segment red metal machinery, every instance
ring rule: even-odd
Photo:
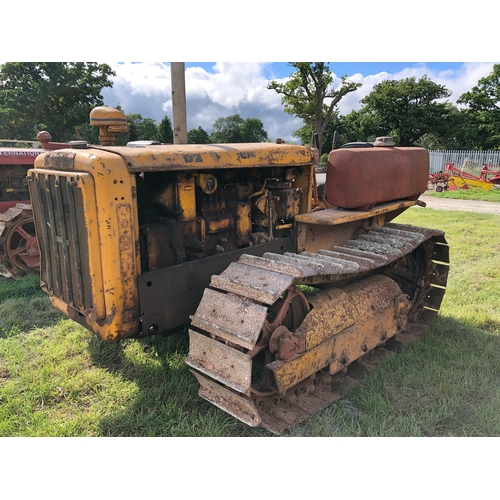
[[[14,148],[10,147],[0,148],[0,275],[11,278],[21,276],[30,271],[38,272],[40,268],[40,259],[26,177],[27,170],[32,168],[36,157],[47,150],[61,149],[69,146],[68,144],[51,142],[51,136],[47,131],[37,133],[37,139],[43,147],[39,149],[29,148]]]
[[[500,165],[498,165],[498,169],[497,170],[493,170],[491,164],[484,164],[481,170],[480,175],[480,179],[494,184],[500,186]]]
[[[445,172],[439,172],[436,174],[429,174],[428,179],[428,184],[435,189],[436,192],[441,192],[448,189],[448,174]]]

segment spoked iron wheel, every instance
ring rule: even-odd
[[[0,214],[0,264],[3,275],[21,276],[29,272],[40,272],[40,256],[31,207],[25,204],[18,204],[17,206],[9,209],[4,214]]]

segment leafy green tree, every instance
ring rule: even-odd
[[[158,140],[163,143],[169,144],[173,144],[173,130],[171,121],[166,114],[158,126]]]
[[[248,118],[243,121],[242,128],[243,142],[264,142],[268,141],[268,133],[264,130],[262,121],[257,118]]]
[[[381,122],[380,118],[377,114],[368,112],[363,109],[358,110],[354,110],[345,116],[342,122],[341,136],[339,138],[339,145],[349,142],[364,142],[362,141],[374,142],[377,137],[387,135],[387,130]]]
[[[77,130],[81,139],[86,141],[90,144],[97,145],[99,144],[99,131],[98,127],[92,126],[88,123],[83,123],[75,127],[75,134]]]
[[[158,134],[158,127],[156,123],[153,119],[149,118],[143,118],[141,114],[126,114],[127,122],[129,130],[129,141],[146,140],[157,140]]]
[[[282,101],[285,112],[303,119],[318,135],[319,149],[322,150],[323,136],[338,103],[345,95],[358,89],[361,85],[349,81],[346,76],[341,78],[341,87],[336,90],[332,88],[333,74],[327,65],[323,62],[293,62],[288,64],[296,70],[287,82],[283,83],[271,81],[266,88],[274,90],[279,94],[283,94]],[[332,99],[329,103],[325,103],[325,99]]]
[[[262,142],[268,139],[267,132],[264,130],[262,120],[255,118],[242,119],[238,113],[224,118],[217,119],[214,124],[210,136],[210,143],[231,143]]]
[[[210,143],[210,139],[208,133],[200,126],[196,129],[192,129],[187,132],[187,136],[188,144],[206,144]]]
[[[43,129],[48,130],[55,140],[64,141],[75,137],[74,126],[87,122],[91,110],[96,106],[104,104],[101,92],[104,87],[113,87],[109,77],[116,75],[109,65],[92,62],[44,62],[22,63],[8,62],[0,65],[0,136],[12,138],[27,138],[36,137],[36,133]]]
[[[474,129],[474,125],[471,123],[467,114],[464,110],[460,110],[455,106],[450,103],[446,103],[448,114],[446,121],[442,125],[441,133],[429,132],[423,135],[415,144],[418,146],[434,150],[452,150],[471,149],[475,148],[472,138],[475,134]]]
[[[337,132],[336,148],[348,142],[374,141],[377,136],[384,135],[384,131],[375,115],[358,110],[352,112],[345,116],[340,115],[338,111],[334,112],[330,121],[325,130],[323,138],[322,155],[328,154],[332,149],[334,133]],[[313,130],[312,126],[307,124],[291,134],[300,139],[303,144],[310,144]]]
[[[374,86],[373,91],[361,100],[363,112],[374,114],[376,119],[385,129],[385,135],[390,135],[394,137],[396,143],[401,146],[412,146],[425,134],[430,133],[441,135],[445,132],[446,124],[450,111],[445,103],[440,103],[435,101],[451,96],[451,92],[443,86],[432,81],[425,75],[417,81],[415,76],[401,80],[386,80]]]
[[[467,129],[469,141],[477,148],[482,149],[493,149],[500,148],[500,64],[494,64],[492,72],[487,76],[479,80],[477,85],[472,88],[469,92],[462,94],[457,102],[468,106],[464,112],[465,116],[464,120],[468,124]]]
[[[331,119],[324,132],[321,154],[328,154],[331,150],[333,135],[335,131],[339,132],[343,127],[343,117],[339,114],[338,110],[335,110],[332,115]],[[292,133],[292,135],[300,140],[301,144],[311,145],[313,130],[313,126],[306,123],[300,128]]]
[[[144,118],[139,125],[139,140],[159,140],[158,137],[159,136],[158,127],[156,121],[150,118]]]

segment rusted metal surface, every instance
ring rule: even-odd
[[[429,169],[429,152],[423,148],[382,148],[351,148],[334,150],[329,154],[326,179],[326,200],[331,204],[341,208],[366,210],[379,203],[402,199],[416,200],[427,188]]]
[[[355,262],[319,253],[303,252],[300,256],[309,258],[314,261],[320,262],[325,264],[330,273],[330,268],[333,272],[346,273],[350,273],[357,272],[360,266]]]
[[[401,295],[401,291],[394,281],[387,277],[378,275],[370,277],[348,286],[341,290],[344,297],[344,307],[337,306],[337,302],[329,296],[325,300],[321,296],[322,292],[310,298],[312,310],[296,333],[305,335],[307,351],[289,362],[275,361],[267,366],[273,372],[278,391],[283,392],[325,367],[330,365],[330,373],[333,374],[345,368],[355,360],[396,334],[404,325],[400,320],[401,316],[396,316],[397,298]]]
[[[189,331],[190,343],[189,357],[185,360],[189,366],[204,374],[209,375],[215,380],[224,383],[224,385],[242,393],[249,394],[250,392],[252,361],[249,356],[222,343],[200,334],[192,330]]]
[[[236,206],[236,241],[238,246],[242,246],[248,244],[250,240],[250,236],[252,228],[251,213],[251,205],[248,203],[238,203]]]
[[[40,271],[40,254],[36,237],[31,205],[26,203],[17,203],[14,207],[10,207],[5,213],[0,213],[0,275],[9,278],[20,276],[30,271]]]
[[[259,257],[246,254],[242,255],[239,260],[240,263],[259,268],[286,274],[296,277],[300,277],[304,276],[304,270],[297,266],[274,259],[271,257],[278,257],[282,254],[276,254],[266,253],[263,257]]]
[[[239,316],[233,311],[224,315],[225,302],[211,298],[195,316],[203,316],[203,320],[192,323],[200,332],[193,333],[188,365],[204,375],[196,374],[201,384],[200,395],[249,425],[260,425],[277,434],[304,420],[344,395],[351,386],[359,382],[366,370],[379,364],[391,351],[380,347],[386,344],[395,349],[422,335],[437,315],[444,294],[448,269],[446,243],[442,232],[389,223],[383,228],[368,232],[370,236],[385,235],[387,244],[371,241],[374,251],[359,250],[348,244],[318,254],[271,256],[284,265],[279,268],[281,276],[288,276],[292,283],[285,279],[275,280],[272,287],[276,303],[253,297],[256,275],[275,272],[264,254],[263,260],[244,257],[231,272],[231,279],[239,276],[239,290],[228,290],[229,303],[236,298],[258,303],[261,323],[264,308],[273,322],[266,319],[259,332],[245,333],[245,348],[236,336],[218,336],[218,329],[235,330],[230,320]],[[287,289],[294,290],[294,284],[312,282],[320,284],[348,283],[340,287],[331,287],[309,297],[312,310],[296,311],[299,323],[295,324],[287,319],[292,310],[285,293]],[[320,263],[321,259],[330,259],[329,252],[345,257],[338,270]],[[250,373],[258,366],[263,374],[247,384]],[[204,328],[203,323],[218,323],[215,328]],[[305,266],[305,262],[317,264],[310,267]],[[302,275],[302,269],[307,269],[307,276]],[[241,366],[236,367],[241,356]]]
[[[293,282],[293,276],[281,273],[263,270],[235,262],[230,265],[221,275],[212,277],[211,286],[230,292],[236,293],[266,304],[273,304],[280,296]]]
[[[418,202],[405,200],[403,201],[382,203],[371,209],[364,211],[329,209],[314,212],[310,212],[296,216],[296,222],[317,225],[334,225],[345,224],[356,221],[362,220],[391,212],[395,210],[415,206]]]
[[[244,254],[249,254],[261,256],[267,252],[275,253],[283,249],[291,251],[294,247],[291,238],[278,239],[264,244],[224,253],[199,260],[190,261],[144,273],[138,277],[139,292],[142,316],[143,334],[158,332],[170,331],[174,328],[181,327],[189,322],[190,315],[194,314],[202,299],[205,288],[211,279],[212,275],[222,273],[231,263],[239,258]],[[171,304],[176,303],[177,307],[166,308],[164,304]],[[163,286],[166,282],[170,286]]]
[[[206,289],[202,299],[195,313],[191,318],[191,325],[205,330],[217,336],[251,350],[257,341],[266,318],[267,308],[242,297],[230,294],[226,294],[210,289]]]
[[[191,370],[200,384],[199,395],[203,398],[251,427],[255,427],[261,424],[261,419],[257,409],[252,401],[232,391],[210,379],[201,375],[195,371]]]

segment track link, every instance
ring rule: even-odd
[[[261,426],[277,434],[309,418],[347,394],[363,377],[367,370],[379,366],[391,352],[421,337],[436,317],[444,294],[448,275],[449,249],[442,231],[390,223],[382,227],[374,227],[358,239],[349,241],[345,244],[313,253],[291,254],[266,254],[262,257],[244,255],[219,275],[214,276],[191,320],[189,356],[186,361],[200,384],[199,395],[250,426]],[[334,308],[344,300],[340,331],[330,335],[326,325],[318,329],[323,337],[311,348],[304,348],[300,325],[309,312],[309,305],[297,285],[306,285],[335,291],[326,298],[328,306]],[[373,297],[371,306],[365,306],[368,311],[377,309],[382,302],[391,302],[395,296],[399,304],[386,315],[395,324],[385,330],[375,313],[367,328],[377,332],[377,336],[353,340],[357,335],[353,318],[358,314],[343,297],[348,289],[355,289],[366,297]],[[381,287],[387,289],[386,295],[376,296]],[[255,377],[258,369],[266,373],[263,377]]]

